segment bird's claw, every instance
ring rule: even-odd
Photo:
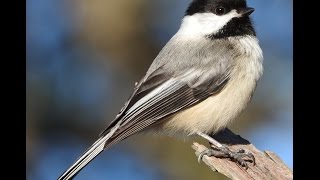
[[[255,158],[252,153],[248,152],[247,153],[244,149],[240,149],[236,152],[234,152],[228,149],[228,148],[224,146],[220,148],[217,148],[207,149],[201,152],[198,157],[199,164],[205,154],[206,155],[210,157],[213,156],[217,158],[229,158],[233,161],[248,169],[248,165],[246,161],[252,161],[253,165],[255,165]],[[248,158],[250,160],[248,160],[244,158]]]

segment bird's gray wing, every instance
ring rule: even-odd
[[[168,73],[165,68],[160,67],[145,79],[140,82],[135,89],[133,94],[129,99],[116,118],[102,134],[106,134],[113,125],[120,122],[120,126],[110,139],[106,142],[105,146],[108,147],[123,139],[152,125],[159,122],[165,118],[181,110],[194,105],[202,101],[208,97],[219,92],[226,84],[229,78],[229,69],[220,70],[219,73],[211,73],[211,77],[206,72],[200,71],[190,71],[186,70],[182,73]],[[207,76],[203,78],[203,73]]]

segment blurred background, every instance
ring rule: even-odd
[[[27,180],[54,180],[67,168],[95,141],[99,134],[116,115],[133,90],[134,83],[141,78],[159,51],[178,29],[185,10],[191,0],[89,0],[27,0],[26,32],[27,42],[27,65],[26,90],[27,100],[26,119],[27,123],[26,146]],[[292,97],[293,87],[292,70],[292,0],[277,0],[261,1],[247,0],[248,5],[256,9],[252,16],[260,43],[264,52],[264,74],[249,106],[243,114],[230,126],[231,130],[252,142],[258,149],[275,151],[289,167],[293,168]],[[82,180],[91,179],[113,179],[148,180],[183,179],[187,180],[198,179],[227,179],[221,175],[214,173],[205,165],[199,164],[190,145],[200,139],[192,139],[184,142],[173,138],[161,137],[148,137],[141,135],[135,135],[104,152],[96,159],[80,172],[76,179]]]

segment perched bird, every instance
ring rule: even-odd
[[[255,9],[248,7],[245,0],[193,0],[186,11],[178,31],[163,48],[156,57],[143,78],[137,83],[131,96],[116,117],[100,135],[97,141],[68,169],[58,178],[62,180],[71,179],[86,165],[105,149],[134,134],[141,131],[149,131],[166,135],[187,137],[194,135],[198,135],[208,140],[211,144],[212,148],[200,154],[199,159],[204,155],[230,158],[247,167],[246,163],[242,158],[246,156],[254,160],[252,154],[243,150],[233,152],[215,140],[211,136],[224,128],[243,111],[250,100],[263,70],[262,62],[264,58],[249,16]]]

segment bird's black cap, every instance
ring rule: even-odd
[[[185,14],[186,15],[192,15],[196,13],[212,12],[215,13],[215,8],[220,7],[218,6],[223,6],[227,9],[229,10],[234,9],[239,9],[247,7],[246,1],[244,0],[193,0],[190,4]]]

